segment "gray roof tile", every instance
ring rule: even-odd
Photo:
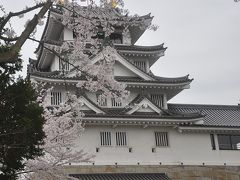
[[[170,180],[170,178],[166,175],[162,173],[114,173],[116,174],[110,173],[106,173],[102,174],[82,174],[70,175],[77,178],[81,180]]]
[[[201,114],[205,115],[204,120],[204,125],[215,126],[240,126],[240,105],[235,106],[219,105],[207,105],[187,104],[169,104],[168,107],[170,111],[179,112],[189,113],[190,112],[201,112]]]

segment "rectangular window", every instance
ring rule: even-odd
[[[163,95],[161,94],[151,94],[150,97],[150,99],[160,107],[163,107]]]
[[[116,145],[119,146],[127,146],[127,141],[126,132],[116,132]]]
[[[95,95],[97,96],[97,102],[99,106],[107,106],[107,98],[103,97],[99,94]]]
[[[114,98],[112,98],[111,101],[112,107],[121,107],[122,105],[122,104],[121,100],[117,100]]]
[[[70,69],[70,64],[66,61],[68,60],[64,61],[60,59],[59,60],[59,70],[62,71],[69,71]]]
[[[122,44],[122,34],[120,33],[112,33],[110,36],[110,38],[114,44]]]
[[[51,105],[60,105],[61,102],[62,104],[62,93],[60,92],[51,92]]]
[[[221,150],[240,150],[240,135],[236,135],[222,134],[218,134],[218,138],[219,148]]]
[[[166,132],[155,132],[155,142],[157,147],[165,147],[169,146],[168,137],[168,133]]]
[[[214,138],[214,134],[210,134],[211,143],[212,149],[212,150],[216,150],[215,139]]]
[[[100,138],[101,146],[111,146],[111,132],[100,132]]]

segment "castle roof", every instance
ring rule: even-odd
[[[63,28],[61,21],[62,12],[61,8],[54,8],[54,7],[49,10],[47,19],[45,27],[42,35],[41,40],[51,39],[53,40],[57,40],[55,37],[59,35],[61,32]],[[140,27],[137,25],[132,25],[134,26],[129,26],[129,30],[132,38],[131,40],[131,44],[135,44],[135,43],[141,36],[145,31],[147,29],[147,25],[146,27]],[[125,20],[126,16],[121,14],[116,10],[118,9],[109,9],[107,11],[105,10],[100,12],[104,14],[102,15],[106,15],[112,18],[112,20],[123,21]],[[151,24],[151,22],[153,18],[150,13],[149,14],[141,16],[134,16],[129,20],[137,22],[141,23],[142,22],[146,24]],[[91,13],[95,13],[97,14],[95,18],[99,18],[98,17],[97,11],[98,12],[100,8],[91,8]],[[39,52],[41,46],[40,43],[35,52]],[[81,7],[81,11],[82,10],[88,11],[86,7]],[[58,17],[57,19],[50,16],[52,14]],[[57,29],[61,31],[57,32],[56,31]],[[52,27],[54,26],[54,32],[52,28]],[[54,38],[50,38],[48,37],[53,37]]]
[[[171,111],[179,113],[179,112],[183,112],[187,113],[192,112],[201,112],[204,116],[205,114],[204,120],[204,124],[202,125],[209,126],[215,126],[240,127],[240,105],[235,106],[231,105],[210,105],[190,104],[169,104],[168,107]]]
[[[153,85],[170,85],[168,86],[177,85],[184,85],[184,86],[190,83],[193,79],[189,79],[188,76],[179,77],[175,78],[167,78],[154,76],[154,79],[152,80],[144,80],[138,77],[120,76],[116,76],[115,79],[120,82],[126,82],[126,84],[133,85],[142,85],[140,84],[148,85],[146,84]],[[46,78],[54,82],[54,80],[60,80],[70,82],[70,80],[72,80],[71,82],[75,83],[78,81],[82,80],[86,80],[87,79],[83,76],[77,77],[76,76],[72,77],[68,77],[64,75],[63,75],[61,71],[46,72],[40,71],[34,71],[29,74],[33,77]],[[60,82],[62,81],[57,81]]]
[[[79,179],[84,180],[107,180],[105,179],[112,180],[130,180],[128,179],[135,180],[142,180],[140,179],[149,180],[170,180],[170,179],[166,174],[160,173],[108,173],[94,174],[90,173],[92,174],[74,174],[70,175],[72,176]]]
[[[114,46],[118,52],[120,54],[130,61],[132,57],[143,57],[149,61],[150,68],[162,55],[163,57],[167,48],[163,46],[165,45],[162,43],[163,44],[152,46],[148,46],[130,45],[121,45],[119,44]]]

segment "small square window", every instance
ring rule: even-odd
[[[127,141],[126,132],[116,132],[116,145],[119,146],[127,146]]]
[[[112,142],[111,144],[111,132],[100,132],[100,136],[101,146],[111,146]]]
[[[60,105],[61,102],[62,104],[62,93],[60,92],[51,92],[51,105]]]
[[[166,132],[155,132],[155,145],[158,147],[165,147],[169,146],[168,137],[168,133]]]

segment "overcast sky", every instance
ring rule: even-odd
[[[159,25],[159,29],[155,32],[151,31],[146,32],[137,43],[140,45],[155,45],[165,43],[165,47],[168,47],[165,56],[160,58],[152,67],[151,69],[155,75],[167,77],[174,77],[188,75],[195,80],[191,83],[191,88],[182,92],[171,100],[172,103],[186,103],[209,104],[228,104],[237,105],[240,101],[240,2],[235,4],[234,0],[146,0],[125,0],[125,6],[133,14],[145,15],[151,12],[154,17],[153,23]],[[34,0],[0,0],[0,4],[4,4],[7,9],[18,9],[28,4]],[[22,51],[23,57],[26,63],[29,57],[35,58],[34,51],[36,47],[36,43],[28,42]],[[23,25],[18,24],[20,20],[12,22],[19,28]],[[26,74],[26,68],[24,68],[23,74]]]

